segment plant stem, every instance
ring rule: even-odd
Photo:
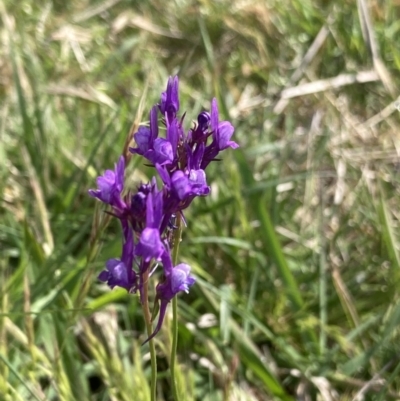
[[[146,271],[143,275],[143,294],[142,307],[144,315],[148,337],[152,334],[153,330],[151,320],[151,316],[149,308],[148,297],[148,283],[149,269],[146,269]],[[155,348],[154,339],[149,340],[149,344],[151,360],[151,401],[156,401],[156,395],[157,373],[157,364]]]
[[[178,310],[177,295],[172,300],[172,312],[173,316],[172,321],[172,342],[170,364],[171,378],[174,401],[179,401],[180,397],[179,396],[177,385],[176,368],[176,359],[178,336]],[[181,240],[182,228],[182,219],[180,214],[177,215],[176,225],[177,227],[174,234],[173,243],[172,255],[173,265],[176,266],[178,258],[179,245]]]

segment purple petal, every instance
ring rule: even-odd
[[[178,76],[175,76],[172,81],[172,84],[170,90],[170,101],[173,105],[176,113],[177,111],[178,113],[180,105],[179,102],[179,81]]]
[[[148,151],[143,155],[155,165],[156,164],[164,165],[165,164],[170,164],[174,160],[174,156],[171,143],[163,138],[157,138],[154,143],[154,149]]]
[[[206,180],[206,176],[204,170],[198,169],[200,170],[190,170],[189,175],[189,181],[191,186],[191,190],[193,194],[200,196],[204,196],[209,194],[210,192],[210,187],[207,185]]]
[[[106,262],[106,270],[100,273],[98,277],[101,281],[106,282],[111,289],[117,286],[124,288],[129,292],[134,285],[134,281],[130,280],[130,275],[127,267],[124,262],[117,259],[111,259]]]
[[[176,192],[179,199],[182,200],[189,196],[191,192],[191,185],[190,185],[188,177],[185,175],[183,171],[179,170],[172,175],[171,182],[172,186]]]
[[[108,281],[109,273],[109,272],[105,270],[103,271],[98,275],[98,279],[103,282],[107,282]]]
[[[178,127],[177,124],[178,124],[176,119],[175,119],[169,124],[167,121],[167,131],[166,135],[167,139],[171,144],[173,157],[172,160],[174,159],[176,154],[179,137]]]
[[[174,159],[173,145],[167,140],[162,138],[157,138],[154,143],[154,151],[156,155],[156,159],[152,161],[154,162],[153,163],[165,164],[163,163],[172,162]]]
[[[164,251],[164,246],[161,240],[159,230],[156,228],[145,228],[141,234],[139,242],[136,247],[136,254],[143,257],[143,258],[147,263],[153,258],[157,260],[161,260],[161,257]]]
[[[185,264],[179,264],[173,268],[171,276],[171,289],[173,294],[177,294],[178,292],[183,291],[188,292],[190,286],[192,286],[195,282],[195,278],[189,275],[191,269],[189,265]]]
[[[115,177],[116,188],[119,193],[121,193],[123,189],[124,185],[125,162],[125,160],[123,156],[120,156],[116,168],[116,179]]]
[[[168,277],[172,272],[173,268],[171,256],[169,249],[166,249],[163,254],[162,257],[162,262],[164,271],[164,275]]]
[[[107,283],[112,289],[116,286],[124,288],[128,291],[136,290],[137,284],[137,279],[136,274],[133,270],[134,248],[133,233],[127,223],[123,223],[124,236],[126,237],[123,247],[121,260],[116,258],[110,259],[106,262],[106,270],[102,271],[98,277],[102,281]]]
[[[157,186],[154,179],[153,186],[153,190],[148,194],[146,204],[146,227],[151,228],[155,228],[159,229],[163,215],[163,195],[162,191],[158,191]]]
[[[204,142],[197,144],[196,148],[194,149],[193,153],[187,151],[188,164],[188,168],[197,170],[198,169],[199,169],[204,156],[205,146]]]
[[[198,169],[200,170],[190,170],[188,177],[183,171],[179,170],[174,173],[171,180],[174,189],[177,195],[180,200],[184,200],[188,197],[193,195],[200,196],[204,196],[210,194],[210,188],[206,182],[206,176],[204,170]]]
[[[234,149],[240,146],[235,143],[236,142],[230,141],[230,139],[234,132],[234,127],[228,121],[224,121],[219,124],[218,129],[218,146],[219,150],[223,150],[229,147],[233,148]]]
[[[211,108],[210,123],[212,131],[216,132],[218,129],[219,118],[219,114],[218,109],[216,97],[212,99]]]
[[[150,123],[151,139],[151,143],[153,143],[158,136],[158,121],[157,114],[158,114],[157,110],[157,106],[153,106],[153,107],[150,112]]]
[[[125,236],[126,236],[124,245],[123,246],[121,259],[127,267],[128,269],[132,269],[134,256],[134,247],[133,232],[130,228],[128,224],[125,225],[128,227],[125,227],[124,232]]]
[[[169,121],[172,121],[179,109],[179,80],[177,76],[169,78],[167,86],[167,90],[161,94],[161,98],[159,107],[162,114],[166,114],[167,113]]]
[[[169,302],[172,298],[182,291],[188,292],[189,288],[195,283],[195,278],[192,276],[190,276],[190,266],[183,263],[176,266],[171,269],[166,270],[165,266],[164,264],[164,269],[165,281],[157,285],[157,295],[161,300],[165,300]]]
[[[151,148],[153,143],[152,138],[151,130],[148,127],[140,126],[138,130],[134,135],[134,138],[137,145],[137,148],[130,148],[130,151],[134,153],[138,153],[139,155],[143,155]]]
[[[99,190],[95,192],[98,194],[99,199],[106,203],[110,203],[111,201],[114,189],[115,179],[115,174],[114,172],[110,170],[106,170],[103,176],[98,177],[96,181],[99,189]]]
[[[168,172],[165,167],[160,165],[156,163],[155,165],[158,173],[159,173],[160,177],[167,188],[168,190],[171,186],[171,178]]]
[[[176,294],[182,291],[188,292],[189,288],[195,283],[195,278],[190,275],[190,266],[182,263],[172,268],[171,256],[169,250],[166,250],[163,255],[162,261],[164,267],[165,281],[158,284],[156,290],[158,299],[160,299],[160,309],[158,322],[154,331],[145,342],[149,341],[151,339],[158,333],[162,326],[168,304]]]
[[[161,95],[159,107],[160,111],[164,116],[165,113],[167,97],[167,93],[166,92],[162,92]]]
[[[125,161],[123,156],[120,156],[118,162],[115,166],[115,171],[110,170],[106,170],[103,175],[97,178],[97,182],[98,190],[89,190],[88,192],[90,196],[97,198],[103,202],[109,204],[118,208],[124,208],[125,204],[121,198],[121,194],[123,190],[124,186],[124,179]]]

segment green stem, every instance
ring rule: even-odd
[[[172,312],[173,316],[172,321],[172,342],[170,364],[171,378],[174,401],[178,401],[180,399],[177,386],[176,367],[177,341],[178,343],[178,310],[177,295],[172,300]],[[173,240],[173,244],[172,255],[173,265],[176,266],[178,259],[179,243],[180,245],[182,230],[182,219],[180,214],[177,215],[176,225],[177,227],[174,234]]]
[[[152,335],[153,329],[151,319],[151,317],[148,300],[148,284],[149,268],[143,276],[143,301],[142,305],[146,326],[148,336]],[[157,373],[157,364],[155,346],[154,339],[149,340],[149,344],[151,360],[151,401],[156,401],[156,395]]]

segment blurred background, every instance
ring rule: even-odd
[[[186,215],[188,226],[184,231],[179,259],[191,265],[198,280],[190,293],[180,297],[179,359],[181,380],[188,400],[220,401],[281,400],[287,401],[400,400],[399,206],[399,127],[400,1],[361,0],[357,1],[191,0],[160,1],[98,0],[5,0],[0,2],[0,400],[43,400],[149,401],[149,356],[141,310],[137,296],[118,289],[110,290],[96,279],[106,260],[121,254],[120,228],[86,192],[105,169],[112,169],[130,134],[141,123],[146,123],[151,106],[158,101],[170,75],[180,75],[181,110],[188,125],[216,96],[222,118],[232,121],[240,150],[228,151],[207,172],[213,194],[196,200]],[[158,400],[171,400],[168,367],[169,323],[157,337],[159,375]],[[132,185],[151,176],[153,171],[135,156],[130,162],[128,178]]]

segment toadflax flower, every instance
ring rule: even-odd
[[[179,292],[189,292],[189,288],[195,283],[195,278],[189,274],[191,269],[189,265],[182,263],[173,267],[171,257],[169,250],[166,250],[163,254],[162,260],[164,272],[164,280],[158,284],[156,289],[157,297],[160,301],[160,307],[158,323],[153,333],[149,337],[146,342],[155,336],[161,328],[164,319],[168,304]]]
[[[182,263],[173,266],[170,249],[172,238],[171,231],[176,230],[175,219],[179,214],[185,223],[184,211],[196,197],[209,195],[210,191],[206,176],[206,168],[225,149],[238,147],[237,143],[231,140],[235,129],[229,121],[219,121],[219,113],[216,99],[211,99],[211,111],[202,111],[197,117],[197,121],[189,129],[185,129],[184,124],[185,113],[180,117],[179,81],[177,76],[169,78],[166,91],[161,93],[160,102],[152,107],[149,116],[150,126],[141,126],[133,136],[135,143],[129,150],[135,157],[141,156],[145,160],[145,164],[154,166],[154,176],[148,183],[140,183],[136,189],[128,188],[124,196],[125,159],[121,155],[114,170],[106,170],[104,174],[97,178],[98,189],[89,191],[89,195],[112,207],[111,215],[121,221],[123,242],[121,258],[114,258],[107,261],[104,270],[99,274],[99,279],[111,288],[121,287],[132,293],[138,291],[141,303],[148,302],[145,298],[149,278],[160,277],[156,288],[156,302],[159,306],[159,315],[157,324],[148,341],[158,333],[162,325],[168,305],[172,299],[182,292],[188,292],[195,282],[189,265]],[[165,130],[159,130],[159,122],[165,125]],[[161,186],[159,190],[156,176]],[[159,261],[161,266],[156,271]]]
[[[211,130],[213,140],[211,144],[205,148],[203,160],[201,164],[201,168],[205,169],[210,162],[223,150],[229,147],[236,149],[239,145],[235,142],[230,140],[234,132],[234,128],[230,122],[226,121],[219,122],[219,113],[216,99],[214,98],[211,105],[211,112],[209,126]]]
[[[123,246],[121,259],[111,259],[106,262],[106,269],[100,273],[98,277],[101,281],[106,282],[112,289],[116,286],[124,288],[129,292],[135,292],[137,287],[137,275],[133,269],[134,251],[133,233],[128,228],[127,233],[127,237]]]
[[[168,81],[166,92],[162,92],[159,106],[160,112],[165,116],[168,121],[172,121],[175,118],[180,106],[179,95],[179,81],[177,76],[173,77],[170,77]]]
[[[173,175],[171,179],[172,188],[174,189],[177,195],[180,200],[184,200],[191,196],[203,196],[208,195],[210,191],[210,187],[206,183],[206,178],[204,170],[190,170],[186,173],[180,170],[176,171]]]
[[[115,167],[114,171],[110,170],[106,170],[103,176],[98,177],[97,180],[98,190],[89,190],[89,195],[98,199],[103,202],[112,206],[119,209],[124,209],[125,205],[121,198],[121,194],[124,188],[124,179],[125,161],[123,156],[120,156],[119,160]]]
[[[142,256],[145,262],[150,262],[151,259],[160,260],[164,250],[164,246],[162,242],[160,232],[159,230],[163,215],[163,193],[157,190],[157,186],[154,179],[153,187],[153,191],[148,194],[146,204],[146,226],[142,232],[136,250],[137,255]]]

